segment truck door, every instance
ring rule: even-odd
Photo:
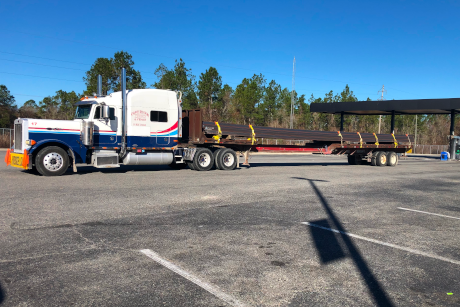
[[[101,107],[97,106],[95,110],[94,117],[94,145],[98,147],[112,146],[117,143],[117,131],[118,121],[116,115],[116,110],[114,107],[110,107],[109,119],[105,119],[101,118]]]
[[[168,121],[168,112],[164,111],[155,111],[150,111],[150,117],[152,124],[153,131],[151,135],[156,137],[156,144],[161,146],[168,145],[170,141],[170,134],[169,129],[171,125]]]

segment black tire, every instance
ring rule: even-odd
[[[398,155],[394,152],[388,152],[387,155],[387,166],[389,166],[393,167],[397,165],[399,160],[398,157]]]
[[[234,170],[237,166],[237,157],[236,153],[233,149],[227,148],[220,150],[216,156],[216,161],[217,167],[221,170]]]
[[[187,161],[186,163],[188,167],[192,170],[195,170],[193,165],[193,161]]]
[[[347,156],[348,162],[350,165],[356,165],[356,161],[354,155],[350,155],[350,154]]]
[[[377,153],[376,158],[376,165],[378,166],[382,166],[382,167],[387,165],[387,157],[386,152],[381,151]]]
[[[221,153],[226,149],[224,148],[220,148],[215,151],[214,152],[215,161],[215,165],[217,169],[221,170],[223,169],[220,163],[220,157]]]
[[[377,164],[377,154],[380,152],[373,152],[371,159],[371,166],[376,166]]]
[[[35,163],[37,170],[41,175],[46,176],[59,176],[65,173],[69,166],[69,157],[66,151],[60,147],[55,146],[52,146],[41,149],[35,158]]]
[[[207,171],[211,169],[214,165],[214,156],[211,150],[207,148],[200,148],[199,150],[198,148],[193,159],[193,166],[195,170],[200,171]]]
[[[355,165],[362,165],[364,163],[362,155],[358,154],[353,155],[355,158]]]
[[[38,169],[34,166],[33,165],[32,169],[25,170],[27,171],[25,172],[32,174],[37,175],[41,174],[36,170]]]

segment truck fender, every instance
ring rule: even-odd
[[[183,151],[183,160],[189,161],[193,161],[193,159],[195,155],[197,148],[184,148]]]
[[[66,143],[60,140],[54,139],[46,139],[48,140],[43,140],[36,143],[29,151],[29,155],[32,156],[34,151],[39,148],[43,145],[47,143],[58,143],[64,145],[69,152],[73,162],[73,164],[72,162],[73,172],[77,172],[77,169],[75,160],[75,156],[74,152],[70,146]]]

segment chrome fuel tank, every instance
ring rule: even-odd
[[[123,165],[170,165],[173,161],[173,152],[161,152],[155,153],[149,152],[151,153],[128,153],[123,160]]]

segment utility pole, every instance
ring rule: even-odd
[[[381,93],[381,97],[377,100],[380,101],[385,101],[386,99],[384,97],[384,93],[388,92],[384,89],[384,85],[383,84],[381,90],[378,91],[378,93]],[[380,114],[379,119],[378,134],[382,133],[381,132],[381,126],[382,114],[381,116]]]
[[[292,84],[291,101],[291,105],[290,122],[290,129],[293,129],[294,113],[294,104],[295,96],[294,98],[295,86],[295,56],[293,62],[293,67]]]
[[[418,117],[416,113],[415,122],[415,135],[414,144],[414,148],[413,153],[415,153],[417,141],[417,122],[418,118],[416,117]]]

